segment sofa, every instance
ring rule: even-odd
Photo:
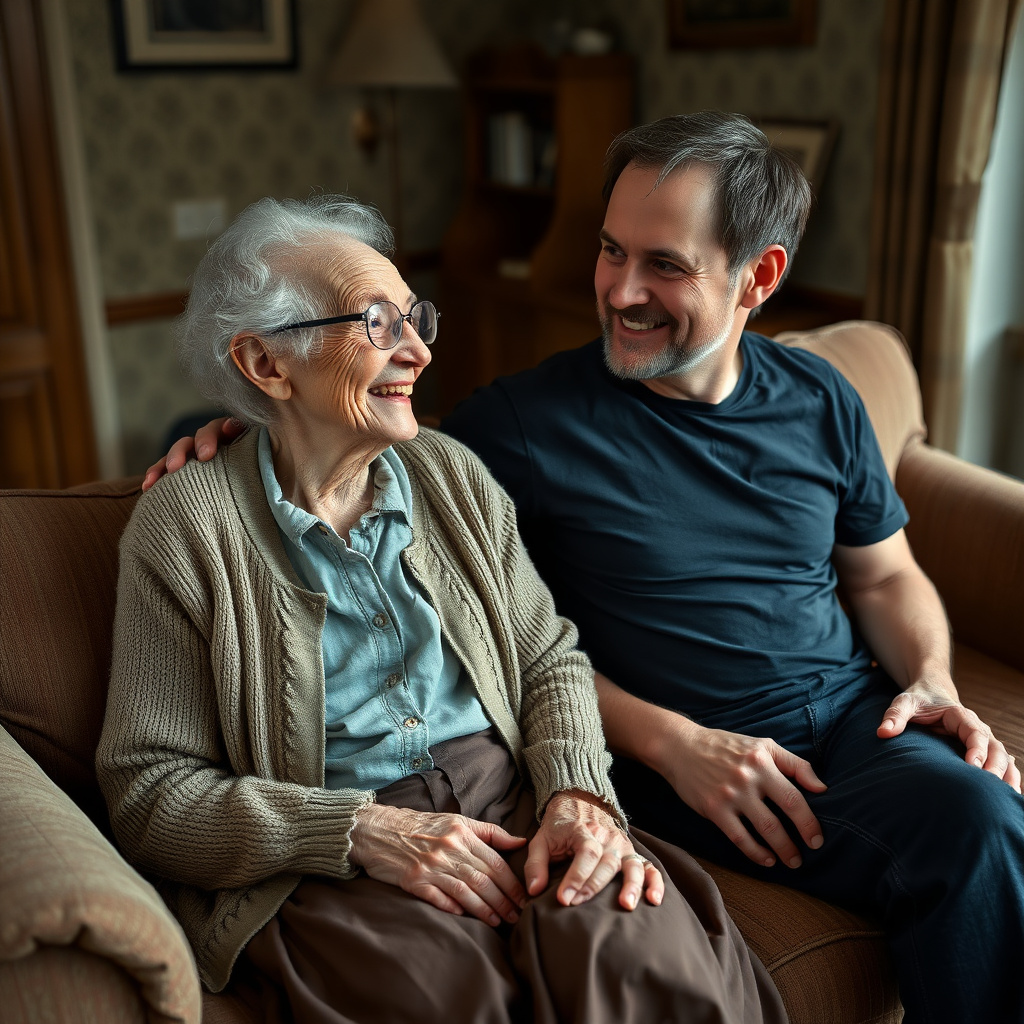
[[[52,491],[0,491],[0,960],[0,1015],[7,1024],[147,1021],[215,1024],[250,1020],[231,995],[201,992],[188,944],[152,885],[119,857],[92,766],[104,711],[116,585],[118,540],[140,492],[138,478]],[[911,514],[908,534],[915,553],[944,598],[956,641],[955,678],[965,703],[975,708],[1019,758],[1024,752],[1024,490],[1024,484],[971,465],[926,446],[917,379],[899,334],[882,325],[856,321],[778,337],[779,342],[814,350],[837,365],[863,396],[890,472]],[[707,864],[737,924],[778,985],[794,1024],[845,1024],[900,1021],[902,1014],[882,934],[877,925],[853,912]]]

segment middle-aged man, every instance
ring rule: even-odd
[[[1024,1011],[1024,829],[1019,772],[988,728],[959,702],[950,674],[949,630],[939,597],[912,557],[903,529],[908,517],[887,475],[869,420],[856,393],[828,362],[743,331],[748,317],[781,283],[803,229],[811,196],[801,173],[743,118],[705,114],[665,119],[620,135],[607,154],[607,208],[594,282],[604,339],[478,391],[442,425],[478,452],[513,497],[530,552],[601,673],[598,684],[608,744],[631,759],[617,761],[616,786],[637,823],[716,861],[882,917],[895,955],[907,1021],[1017,1021]],[[842,611],[835,593],[837,577],[847,593],[857,628]]]
[[[619,135],[607,154],[607,210],[594,280],[604,338],[475,392],[441,426],[478,452],[516,502],[521,532],[562,613],[574,620],[594,662],[607,741],[618,754],[615,785],[637,824],[718,862],[883,919],[895,959],[906,1021],[1024,1021],[1024,821],[1019,771],[988,727],[960,703],[950,673],[949,629],[939,597],[912,557],[903,529],[908,517],[889,480],[863,404],[845,379],[826,361],[743,330],[749,317],[779,286],[800,240],[811,198],[804,176],[743,117],[707,113],[666,118]],[[845,591],[857,626],[846,617],[836,596],[837,579]],[[212,455],[211,431],[200,436],[201,457]]]

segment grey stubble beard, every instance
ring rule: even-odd
[[[615,359],[612,319],[620,313],[605,314],[599,307],[598,313],[602,328],[604,360],[609,371],[619,379],[641,381],[669,377],[686,377],[703,367],[712,356],[724,347],[732,330],[732,324],[727,322],[719,334],[687,352],[678,341],[679,324],[673,320],[668,323],[671,329],[670,338],[660,350],[651,353],[641,361],[627,366],[620,363]]]

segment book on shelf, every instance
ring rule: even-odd
[[[514,110],[490,115],[487,122],[488,138],[488,179],[495,183],[513,187],[527,188],[532,187],[549,188],[553,186],[557,152],[554,133],[550,127],[531,122],[524,112]]]

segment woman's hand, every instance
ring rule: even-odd
[[[548,884],[550,861],[572,857],[573,861],[559,885],[557,898],[565,906],[580,904],[596,895],[621,871],[624,878],[618,901],[625,910],[634,910],[645,893],[649,904],[660,905],[664,894],[664,882],[659,869],[635,853],[628,835],[617,827],[615,820],[596,797],[579,791],[562,791],[548,802],[539,830],[530,844],[525,869],[527,888],[531,895],[539,895]]]
[[[525,904],[526,894],[512,870],[496,851],[519,849],[527,840],[509,834],[499,826],[448,813],[431,813],[374,804],[359,810],[351,837],[350,862],[361,866],[373,878],[397,886],[444,911],[459,915],[468,913],[495,927],[503,919],[512,924],[518,920],[518,912]]]

